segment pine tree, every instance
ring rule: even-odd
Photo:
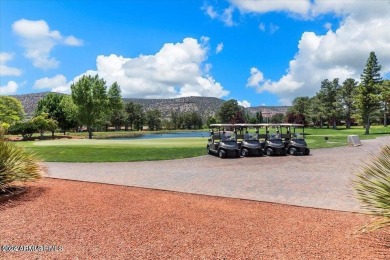
[[[370,124],[370,119],[372,115],[376,110],[380,108],[380,85],[382,80],[380,76],[381,65],[378,64],[377,58],[373,50],[370,54],[361,77],[361,83],[357,89],[356,101],[357,107],[365,125],[365,134],[369,134]]]

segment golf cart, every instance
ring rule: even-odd
[[[280,131],[280,124],[258,124],[259,127],[265,127],[266,134],[265,136],[264,151],[267,156],[278,155],[286,155],[286,151],[282,138]]]
[[[236,129],[240,132],[239,133],[237,137],[238,140],[242,140],[239,142],[240,150],[240,154],[244,157],[252,155],[255,156],[262,156],[263,152],[261,144],[259,140],[259,126],[255,124],[235,124]],[[255,129],[255,133],[250,133],[249,134],[248,129],[253,128]]]
[[[217,154],[220,158],[224,158],[228,156],[235,157],[240,157],[240,150],[237,142],[235,129],[234,124],[210,124],[210,132],[211,138],[208,139],[207,150],[207,154]]]
[[[289,154],[291,155],[295,155],[299,154],[308,155],[310,154],[310,150],[307,146],[307,144],[304,138],[305,138],[304,133],[304,125],[302,124],[281,124],[281,127],[283,127],[287,128],[287,132],[286,135],[282,135],[285,137],[284,140],[285,147]],[[302,128],[302,133],[300,133],[296,132],[297,127],[298,129]]]

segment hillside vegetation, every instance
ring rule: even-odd
[[[182,98],[162,99],[150,99],[128,98],[123,98],[124,103],[132,101],[131,102],[142,105],[145,111],[156,109],[160,110],[163,118],[169,118],[171,110],[178,112],[190,112],[194,111],[197,112],[205,119],[210,116],[214,116],[216,111],[218,111],[220,107],[225,101],[221,99],[213,97],[180,97]],[[32,116],[37,106],[38,102],[51,92],[42,92],[40,93],[36,93],[17,95],[11,96],[20,100],[28,117]],[[270,116],[279,113],[285,114],[287,112],[288,106],[259,106],[247,108],[245,110],[251,117],[261,110],[266,112]]]

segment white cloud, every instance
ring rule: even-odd
[[[25,49],[25,56],[33,61],[33,66],[43,69],[49,69],[59,67],[59,61],[57,61],[55,57],[51,57],[51,52],[54,47],[59,44],[74,46],[80,46],[83,42],[73,36],[65,37],[61,36],[60,32],[56,30],[51,30],[45,20],[34,21],[23,19],[13,22],[12,28],[15,34],[19,36],[21,40],[21,44]]]
[[[267,91],[276,94],[280,97],[280,102],[284,104],[290,104],[293,99],[298,96],[312,96],[319,90],[321,81],[326,78],[330,79],[339,78],[341,82],[347,78],[359,79],[369,55],[370,51],[375,51],[379,62],[382,66],[382,74],[390,73],[390,37],[388,31],[388,24],[390,24],[390,18],[384,18],[374,19],[365,22],[364,27],[360,22],[350,18],[346,18],[340,28],[335,31],[329,31],[324,35],[317,35],[312,32],[304,32],[298,46],[299,50],[294,59],[290,61],[287,73],[278,80],[274,81],[268,80],[257,86],[254,84],[247,84],[256,88],[258,92]],[[250,81],[253,75],[247,80]]]
[[[332,24],[328,22],[324,24],[324,28],[327,30],[331,30],[332,28]]]
[[[71,46],[81,46],[83,45],[83,41],[73,36],[69,36],[65,38],[64,41],[65,44]]]
[[[235,23],[233,20],[234,7],[233,6],[229,6],[228,8],[223,9],[220,13],[216,11],[215,10],[213,6],[210,5],[202,7],[202,9],[205,13],[208,16],[212,19],[216,19],[222,21],[225,25],[230,27],[235,25]]]
[[[216,50],[216,54],[220,53],[223,49],[224,46],[222,42],[218,44]]]
[[[224,25],[231,26],[235,25],[235,24],[233,20],[233,16],[234,8],[232,7],[230,7],[225,9],[224,10],[221,16],[221,20],[226,24]]]
[[[15,81],[10,81],[6,84],[8,85],[0,86],[0,95],[9,95],[16,94],[17,90],[19,86],[18,85]]]
[[[279,31],[279,26],[275,25],[272,23],[270,25],[270,33],[272,34],[276,32],[278,29]]]
[[[390,22],[390,6],[387,1],[376,1],[374,5],[371,1],[332,1],[319,0],[313,1],[309,9],[304,12],[294,11],[288,3],[283,11],[301,13],[301,17],[321,15],[327,13],[334,13],[342,18],[339,28],[332,31],[332,23],[325,24],[325,28],[329,31],[323,35],[318,35],[312,32],[304,32],[298,44],[298,51],[290,62],[285,74],[276,80],[264,79],[261,70],[252,67],[247,86],[254,87],[259,93],[266,91],[278,95],[280,104],[290,104],[293,99],[298,96],[312,96],[319,90],[321,80],[326,79],[340,78],[340,82],[350,77],[359,80],[370,52],[375,51],[379,62],[382,66],[381,75],[389,74],[390,70],[390,36],[388,26]],[[275,7],[271,8],[272,4],[261,1],[249,1],[230,1],[246,11],[259,12],[283,10]],[[263,6],[261,10],[254,9],[261,2],[268,6]]]
[[[67,81],[66,77],[61,74],[59,74],[51,78],[46,77],[35,81],[35,82],[33,86],[34,89],[51,89],[51,91],[56,92],[65,93],[69,93],[69,89],[70,85]]]
[[[279,12],[281,11],[294,13],[295,14],[306,15],[310,9],[310,0],[293,0],[295,1],[287,0],[244,0],[246,1],[238,0],[230,0],[231,4],[235,6],[242,12],[246,12],[265,13],[274,11]]]
[[[199,96],[224,97],[230,93],[226,89],[209,74],[208,75],[211,65],[205,62],[207,58],[208,46],[208,38],[203,36],[200,42],[192,38],[185,38],[182,42],[174,43],[166,43],[155,55],[143,55],[133,58],[128,58],[113,54],[107,56],[99,55],[96,61],[97,71],[88,71],[83,74],[92,75],[97,74],[106,81],[107,87],[116,81],[121,87],[123,97],[146,98],[168,98],[188,96]],[[72,81],[75,82],[82,76],[81,74]]]
[[[219,16],[217,12],[215,12],[213,6],[206,6],[202,8],[205,12],[210,18],[215,19]]]
[[[238,105],[242,106],[246,108],[250,107],[251,105],[251,103],[246,100],[242,100],[244,101],[237,101]]]
[[[259,29],[260,30],[264,32],[265,32],[266,28],[264,23],[260,23],[258,27]]]
[[[23,73],[22,72],[20,69],[12,67],[7,66],[6,63],[11,60],[12,60],[14,55],[11,53],[4,52],[0,52],[0,76],[19,76]]]
[[[264,77],[262,72],[257,69],[258,68],[253,67],[250,71],[251,76],[249,77],[247,81],[247,85],[245,86],[252,87],[260,87],[260,83],[264,81]]]

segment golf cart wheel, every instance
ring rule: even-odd
[[[309,155],[310,154],[310,150],[311,149],[307,148],[305,150],[305,155]]]
[[[244,148],[244,149],[241,150],[241,154],[244,158],[245,157],[249,155],[249,151],[248,150]]]
[[[294,148],[290,148],[289,150],[289,154],[292,155],[296,155],[296,149]]]
[[[263,156],[263,152],[262,149],[258,149],[257,156],[261,156],[259,157]]]
[[[218,151],[218,156],[221,158],[225,158],[226,156],[226,152],[225,151],[221,149],[221,150]]]
[[[273,149],[271,148],[267,148],[266,151],[266,155],[268,156],[272,156],[273,154]]]
[[[288,155],[287,154],[286,148],[285,150],[283,147],[282,154],[284,156]]]
[[[240,151],[237,150],[235,154],[236,158],[240,158]]]
[[[211,147],[207,146],[207,154],[211,155],[209,154],[211,154],[210,148]]]

